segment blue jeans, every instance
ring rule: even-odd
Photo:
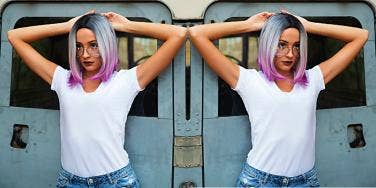
[[[130,164],[123,168],[105,175],[89,177],[86,178],[80,177],[70,173],[63,169],[60,172],[57,179],[57,188],[121,188],[125,187],[128,188],[139,188],[140,184]]]
[[[275,175],[264,172],[259,170],[252,167],[247,163],[245,163],[241,173],[240,174],[236,183],[236,187],[318,187],[320,186],[315,168],[314,168],[307,172],[301,175],[292,177],[288,177]]]

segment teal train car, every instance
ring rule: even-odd
[[[311,20],[328,23],[334,23],[365,28],[369,31],[369,38],[361,52],[351,65],[322,91],[319,97],[317,108],[316,163],[321,186],[333,186],[372,187],[376,185],[376,96],[375,21],[376,0],[341,1],[301,0],[280,1],[260,0],[234,1],[196,0],[129,1],[115,0],[94,1],[76,0],[51,1],[45,0],[21,1],[2,1],[0,23],[1,34],[0,63],[0,188],[14,188],[33,187],[38,188],[55,187],[56,179],[60,166],[59,106],[56,94],[40,79],[24,65],[7,40],[7,31],[14,28],[39,24],[61,22],[92,9],[101,12],[111,11],[118,12],[133,20],[180,25],[187,27],[199,24],[243,20],[256,13],[263,11],[274,12],[285,9]],[[129,154],[130,159],[143,187],[179,188],[188,187],[233,187],[248,153],[252,146],[250,132],[251,127],[242,101],[238,95],[206,66],[194,46],[187,40],[169,67],[142,92],[135,98],[126,126],[125,147]],[[128,69],[142,62],[156,51],[162,42],[151,38],[124,33],[117,33],[120,56],[121,68]],[[249,33],[223,38],[215,42],[219,49],[234,62],[249,68],[256,68],[257,41],[258,33]],[[45,56],[64,67],[68,68],[67,51],[67,35],[37,41],[32,44]],[[309,35],[309,68],[330,56],[341,47],[342,42],[318,36]]]

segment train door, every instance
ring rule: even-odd
[[[45,83],[34,74],[24,65],[7,40],[7,30],[17,27],[48,23],[62,22],[93,9],[99,12],[113,11],[118,12],[130,19],[161,23],[171,24],[172,20],[170,11],[163,4],[156,2],[39,2],[11,2],[2,10],[0,77],[0,171],[0,187],[23,187],[27,185],[33,187],[54,187],[60,166],[60,145],[59,122],[58,99]],[[126,127],[126,143],[125,147],[129,154],[130,160],[142,183],[142,187],[171,187],[172,171],[173,115],[172,66],[170,66],[142,92],[137,96],[131,110]],[[121,67],[127,69],[135,66],[154,53],[162,42],[154,39],[117,32]],[[67,35],[48,38],[31,44],[47,57],[65,68],[68,68],[67,53]]]
[[[375,76],[374,13],[366,3],[305,2],[283,3],[222,2],[217,2],[209,6],[204,15],[204,23],[224,22],[234,20],[243,20],[250,16],[263,11],[277,12],[281,9],[285,9],[311,20],[361,27],[369,30],[369,38],[362,52],[346,70],[334,80],[326,86],[326,90],[321,93],[318,100],[316,144],[316,164],[322,186],[374,186],[376,181],[372,176],[376,171],[376,161],[374,157],[376,153],[375,125],[376,119],[375,109],[376,95]],[[205,65],[203,73],[203,138],[204,178],[205,186],[235,186],[235,181],[241,170],[242,164],[245,160],[248,152],[251,148],[250,127],[246,112],[239,96],[220,80]],[[258,33],[253,33],[227,37],[216,41],[218,47],[225,55],[236,63],[248,68],[256,68],[257,45]],[[309,34],[309,52],[308,69],[329,57],[342,46],[342,42]]]
[[[251,147],[250,128],[248,118],[240,97],[233,91],[206,66],[195,48],[187,41],[174,59],[173,64],[137,96],[131,110],[126,127],[126,147],[132,163],[143,187],[233,186],[248,152]],[[118,12],[131,19],[138,20],[187,26],[203,23],[199,20],[172,20],[170,10],[159,2],[66,2],[62,3],[42,2],[12,2],[3,9],[1,30],[0,97],[0,175],[0,187],[22,187],[27,183],[40,187],[54,187],[60,164],[60,144],[58,102],[56,97],[45,84],[28,70],[13,51],[6,38],[6,32],[11,28],[44,23],[52,23],[66,20],[87,10],[95,9],[99,12],[110,11]],[[220,22],[245,19],[251,15],[264,10],[273,11],[284,8],[312,20],[363,27],[370,31],[370,37],[364,49],[352,65],[327,87],[326,91],[321,94],[318,102],[316,156],[318,170],[322,186],[372,186],[376,182],[371,176],[376,170],[376,161],[372,158],[376,153],[374,147],[375,141],[375,128],[372,124],[376,119],[374,112],[376,100],[376,87],[373,83],[374,77],[375,48],[374,43],[374,14],[366,3],[262,3],[240,2],[215,2],[204,13],[204,23]],[[256,68],[257,42],[258,33],[226,37],[215,42],[225,55],[236,63],[248,68]],[[162,42],[145,37],[118,33],[121,68],[129,68],[141,63],[154,52]],[[35,47],[63,66],[67,66],[66,53],[66,35],[36,42]],[[310,36],[310,68],[342,46],[340,42],[316,36]]]

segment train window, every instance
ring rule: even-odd
[[[338,76],[326,85],[326,89],[321,92],[318,99],[317,107],[318,109],[337,108],[342,107],[365,106],[366,104],[365,78],[364,63],[364,54],[362,50],[349,66]],[[340,41],[324,37],[312,35],[309,35],[309,39],[308,44],[309,44],[308,57],[308,69],[331,57],[342,47],[344,43]],[[357,19],[353,17],[308,17],[307,19],[318,22],[344,25],[357,27],[361,27],[361,25]]]
[[[317,105],[317,109],[337,108],[344,107],[362,106],[366,105],[363,50],[354,60],[347,69],[328,84],[326,85],[326,89],[320,93]],[[233,62],[247,68],[254,68],[258,70],[257,62],[258,40],[259,33],[248,33],[245,34],[223,38],[218,41],[219,50]],[[308,45],[308,62],[307,69],[311,68],[332,56],[343,46],[343,42],[328,38],[309,34]],[[246,111],[239,95],[230,88],[224,81],[219,78],[218,83],[218,116],[246,115]],[[353,17],[307,17],[308,20],[325,23],[329,23],[360,27],[362,27],[358,20]],[[225,21],[232,21],[246,19],[244,18],[231,18]]]
[[[229,37],[224,39],[220,39],[219,42],[219,48],[222,53],[233,62],[237,64],[242,64],[243,58],[243,37],[241,36],[236,36],[234,37]]]
[[[11,83],[10,102],[10,106],[25,107],[52,109],[58,109],[58,100],[57,96],[50,88],[50,86],[28,68],[22,61],[18,55],[13,49]],[[31,45],[45,57],[65,68],[69,68],[67,56],[67,35],[63,35],[61,36],[52,37],[34,42]],[[28,18],[26,17],[21,19],[15,24],[15,28],[41,24],[45,24],[61,22],[68,20],[68,18]]]
[[[142,63],[157,51],[157,40],[148,38],[128,36],[127,38],[128,44],[127,46],[128,50],[123,50],[119,48],[119,51],[123,51],[134,52],[132,53],[124,53],[128,55],[127,60],[125,59],[121,60],[124,67],[133,67]],[[148,85],[145,89],[138,94],[133,102],[132,106],[130,110],[129,115],[141,116],[158,117],[158,79],[156,78],[150,83]],[[129,62],[129,65],[125,65]]]
[[[191,112],[191,73],[191,44],[189,40],[187,40],[185,44],[185,78],[185,90],[186,88],[185,97],[185,103],[186,111],[185,109],[186,115],[186,120],[189,120],[191,116],[190,112]]]
[[[247,114],[243,103],[240,97],[236,92],[231,89],[229,85],[224,82],[220,77],[218,80],[218,116],[242,115]],[[233,62],[244,67],[247,67],[247,57],[248,45],[244,43],[246,42],[248,37],[247,35],[243,35],[239,36],[233,36],[221,39],[218,41],[219,49],[223,54]]]
[[[10,101],[11,106],[36,108],[51,109],[59,109],[57,94],[50,90],[50,86],[30,70],[22,61],[18,55],[13,49]],[[157,40],[140,36],[136,36],[125,33],[117,33],[120,67],[122,69],[128,69],[144,62],[149,57],[157,51]],[[68,34],[59,36],[52,37],[34,42],[31,45],[40,52],[43,56],[69,70],[67,42]],[[141,116],[145,116],[158,117],[157,104],[158,88],[157,77],[137,96],[131,108],[130,115]],[[68,20],[69,18],[24,17],[17,21],[14,28],[36,25],[62,22]],[[141,21],[145,21],[145,19],[133,18],[129,18],[132,20]]]

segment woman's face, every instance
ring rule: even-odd
[[[274,63],[275,67],[279,73],[285,76],[292,76],[293,74],[293,69],[292,69],[300,57],[300,35],[299,31],[295,28],[288,28],[283,31],[281,35],[279,40],[276,54],[274,59]]]
[[[102,64],[100,55],[99,50],[98,44],[96,40],[95,34],[89,29],[85,28],[82,28],[77,31],[76,36],[77,36],[76,41],[76,55],[79,61],[79,62],[83,68],[84,74],[88,74],[91,76],[96,74],[99,70]]]

